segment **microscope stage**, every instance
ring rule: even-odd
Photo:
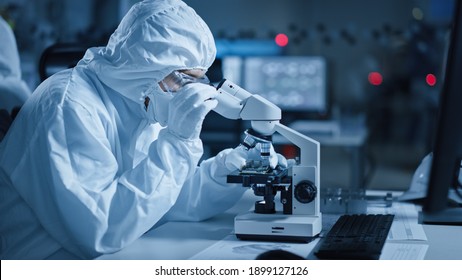
[[[235,216],[234,228],[236,236],[240,239],[249,240],[265,240],[280,241],[303,242],[309,242],[314,237],[320,233],[322,226],[322,222],[321,215],[317,216],[311,215],[288,215],[280,213],[270,214],[260,214],[251,212]]]

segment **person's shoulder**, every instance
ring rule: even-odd
[[[41,82],[34,92],[42,93],[46,91],[57,90],[61,90],[67,88],[68,84],[69,83],[71,79],[72,69],[67,69],[58,72],[52,75],[45,80]]]
[[[65,108],[73,110],[79,110],[79,108],[84,110],[93,111],[93,108],[98,107],[102,101],[97,89],[91,82],[90,80],[80,73],[71,68],[55,73],[40,84],[34,92],[33,95],[40,100],[40,103],[54,103],[57,109],[66,107]]]

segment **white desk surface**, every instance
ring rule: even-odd
[[[232,254],[224,251],[227,247],[221,245],[225,243],[230,244],[236,248],[246,243],[235,238],[233,234],[233,222],[236,215],[252,208],[254,201],[259,199],[249,190],[237,204],[226,212],[206,221],[200,222],[170,222],[159,226],[151,230],[132,244],[117,253],[104,255],[97,259],[148,260],[186,260],[205,250],[209,256],[212,248],[222,248],[216,254],[216,259],[229,259]],[[462,226],[446,226],[422,225],[428,240],[397,241],[387,242],[396,245],[402,243],[414,245],[428,245],[424,259],[451,259],[462,260]],[[299,254],[312,259],[311,251],[314,245],[308,244],[299,244],[297,248]],[[246,255],[247,259],[254,259],[261,252],[255,251],[254,254]],[[319,238],[310,243],[316,244]],[[273,243],[278,247],[282,243]]]

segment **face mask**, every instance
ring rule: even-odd
[[[150,100],[146,109],[143,103],[143,110],[145,111],[145,115],[149,122],[153,123],[158,122],[161,126],[165,127],[167,125],[169,108],[169,103],[172,98],[172,96],[164,93],[157,83],[156,85],[151,88],[146,95]]]

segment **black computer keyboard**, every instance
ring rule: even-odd
[[[369,214],[361,214],[359,215],[342,215],[321,241],[320,245],[314,254],[320,259],[357,259],[361,260],[372,259],[379,259],[383,247],[392,223],[394,215],[384,214],[379,214],[375,215]]]

